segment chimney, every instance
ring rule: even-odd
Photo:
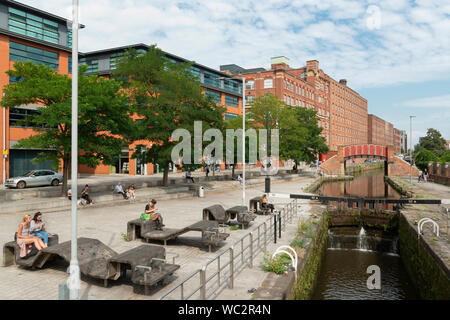
[[[272,57],[271,60],[271,68],[272,70],[279,69],[289,69],[289,64],[290,62],[288,58],[284,56],[280,56],[278,57]]]
[[[306,62],[306,70],[309,71],[314,71],[314,73],[317,73],[319,69],[319,61],[317,60],[310,60]]]
[[[338,81],[340,82],[339,83],[345,86],[347,86],[347,80],[346,79],[342,79]]]

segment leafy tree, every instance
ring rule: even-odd
[[[15,62],[13,70],[6,71],[8,75],[22,80],[5,86],[1,106],[7,108],[15,107],[25,104],[34,104],[43,105],[39,109],[40,113],[29,118],[27,125],[32,127],[37,134],[21,140],[15,147],[24,148],[53,149],[55,153],[41,153],[38,160],[52,160],[55,167],[59,169],[59,162],[63,161],[63,177],[62,194],[66,193],[71,160],[71,86],[72,81],[69,76],[60,74],[48,66],[35,64],[30,62]],[[118,135],[127,135],[130,127],[131,120],[127,115],[130,110],[128,98],[120,89],[121,83],[115,80],[104,79],[96,75],[84,76],[85,66],[80,66],[78,108],[79,117],[78,124],[78,137],[79,163],[94,168],[101,163],[110,164],[116,156],[120,154],[124,139]]]
[[[446,142],[439,131],[435,129],[431,128],[429,128],[425,137],[420,137],[419,140],[419,144],[415,146],[415,153],[416,153],[424,149],[428,150],[432,152],[438,157],[440,157],[445,152],[446,148],[445,149]]]
[[[427,168],[428,168],[428,163],[431,161],[438,161],[438,159],[434,153],[426,149],[423,149],[417,153],[414,159],[415,159],[415,163],[418,168],[423,171]]]
[[[165,57],[164,53],[154,45],[149,48],[147,53],[139,54],[133,49],[128,50],[115,71],[115,75],[126,78],[125,87],[130,93],[138,120],[134,123],[134,139],[152,141],[152,147],[143,152],[139,149],[132,157],[140,157],[144,163],[149,162],[158,163],[164,168],[163,185],[167,187],[169,167],[172,162],[171,155],[173,147],[178,143],[171,140],[172,132],[179,128],[187,129],[194,138],[194,121],[202,121],[202,131],[212,128],[223,129],[223,118],[224,108],[217,105],[202,94],[202,88],[199,82],[190,71],[191,63],[175,63]]]
[[[441,162],[450,162],[450,150],[446,150],[442,156],[440,158]]]
[[[269,126],[271,129],[275,128],[279,129],[279,146],[280,158],[285,160],[292,159],[297,163],[301,161],[311,161],[315,159],[318,153],[325,153],[329,150],[326,144],[325,138],[320,136],[322,129],[317,124],[317,114],[314,110],[286,105],[275,96],[271,94],[267,94],[254,100],[248,115],[253,121],[253,125],[257,128],[266,127],[267,115],[269,111]]]

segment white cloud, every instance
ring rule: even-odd
[[[244,67],[269,67],[270,57],[284,55],[290,58],[292,67],[302,67],[307,59],[318,59],[323,70],[336,78],[347,78],[352,88],[379,87],[408,82],[448,79],[450,72],[450,6],[447,0],[416,0],[413,6],[409,0],[393,1],[367,0],[363,2],[355,0],[269,0],[265,1],[251,0],[231,0],[225,1],[213,0],[152,0],[106,0],[86,1],[80,0],[81,9],[80,20],[87,27],[80,32],[80,51],[90,51],[137,43],[156,44],[163,50],[217,69],[222,64],[235,63]],[[24,3],[62,16],[70,17],[71,0],[19,0]],[[371,5],[379,7],[381,26],[370,31],[367,24],[368,9]]]
[[[396,104],[396,106],[402,107],[421,108],[450,108],[450,94],[446,94],[448,95],[442,95],[433,97],[429,97],[417,99],[410,100],[406,101]]]

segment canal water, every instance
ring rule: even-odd
[[[349,228],[333,228],[329,230],[328,245],[322,265],[313,299],[320,300],[395,300],[418,299],[419,297],[404,267],[397,248],[397,235],[370,229],[366,230],[361,227],[353,227]],[[351,181],[333,182],[323,184],[318,192],[323,195],[380,198],[399,198],[400,196],[397,192],[384,182],[383,172],[370,172]],[[369,289],[367,283],[369,277],[373,275],[373,271],[368,270],[368,266],[379,266],[381,289]]]

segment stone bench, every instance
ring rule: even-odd
[[[250,198],[249,205],[250,211],[261,215],[271,214],[271,212],[270,208],[263,208],[261,204],[261,197],[255,197],[251,199]]]
[[[16,241],[11,241],[4,244],[3,251],[3,263],[5,267],[12,265],[18,265],[26,267],[31,267],[36,264],[37,261],[42,261],[42,250],[45,250],[45,248],[40,251],[35,255],[27,258],[20,258],[20,248]],[[59,238],[57,234],[55,234],[48,238],[48,247],[56,245],[59,243]]]

